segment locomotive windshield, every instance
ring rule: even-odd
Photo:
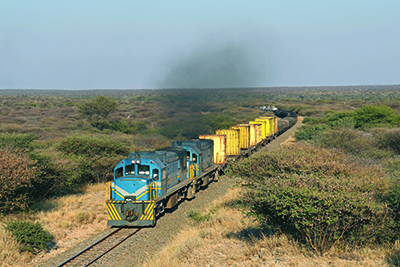
[[[127,165],[125,168],[125,175],[135,174],[135,166],[133,165]]]
[[[118,178],[123,176],[123,167],[119,167],[121,168],[117,168],[115,171],[115,178]]]
[[[138,165],[138,174],[141,175],[148,175],[146,176],[150,175],[150,166],[146,165]]]

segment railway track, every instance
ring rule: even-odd
[[[104,237],[83,250],[76,254],[59,265],[57,267],[66,266],[89,266],[111,251],[130,237],[137,233],[141,229],[129,228],[116,228],[116,229]]]

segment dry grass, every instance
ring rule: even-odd
[[[211,213],[211,219],[204,222],[194,223],[181,232],[170,244],[144,264],[143,267],[160,266],[289,266],[393,266],[388,259],[389,255],[400,250],[400,245],[396,244],[394,248],[381,247],[373,248],[337,248],[330,251],[323,257],[316,255],[307,247],[284,235],[271,233],[267,235],[268,231],[258,229],[258,224],[248,217],[244,216],[242,212],[231,205],[239,193],[239,188],[233,188],[224,197],[213,203],[212,208],[202,214]]]
[[[28,254],[26,253],[20,253],[20,245],[13,237],[9,232],[4,230],[3,227],[0,227],[0,266],[23,266],[23,265],[28,263],[30,258]]]
[[[107,229],[107,212],[105,206],[105,183],[99,183],[101,184],[89,185],[82,189],[80,194],[71,195],[49,200],[39,203],[36,208],[37,212],[33,214],[26,214],[22,213],[8,216],[2,219],[4,221],[17,220],[28,220],[32,222],[40,222],[45,230],[55,236],[56,246],[48,252],[42,252],[37,255],[21,254],[18,249],[19,245],[9,233],[0,228],[0,258],[1,266],[25,266],[31,264],[37,264],[63,252],[91,235]]]

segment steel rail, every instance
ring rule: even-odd
[[[112,232],[107,235],[94,243],[78,253],[73,256],[57,266],[58,267],[64,266],[65,265],[84,253],[92,248],[105,240],[118,232],[125,228],[117,228]],[[84,266],[88,266],[90,265],[101,257],[109,252],[117,246],[123,242],[128,238],[135,234],[140,230],[138,228],[138,230],[130,234],[111,248],[106,251],[99,256],[98,257],[87,264]]]
[[[127,239],[138,232],[139,230],[138,228],[136,231],[130,234],[126,237],[124,238],[116,244],[106,251],[104,252],[100,255],[87,264],[86,263],[85,267],[90,265],[96,261],[104,255],[106,254],[125,241]]]

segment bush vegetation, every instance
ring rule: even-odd
[[[46,231],[44,230],[40,223],[32,223],[28,221],[20,221],[10,221],[5,224],[5,230],[11,232],[12,234],[21,245],[21,251],[28,251],[35,254],[39,252],[48,248],[52,244],[54,237]]]
[[[398,129],[400,105],[400,86],[359,86],[355,87],[297,88],[241,88],[206,90],[102,90],[96,91],[0,90],[0,122],[1,186],[0,213],[8,213],[27,209],[44,198],[77,192],[85,184],[112,179],[112,167],[134,150],[155,149],[167,146],[174,140],[190,138],[238,123],[244,123],[265,113],[256,108],[260,106],[275,106],[297,112],[301,115],[312,116],[304,120],[306,127],[296,135],[300,140],[311,140],[312,144],[323,148],[327,151],[338,148],[338,153],[356,166],[366,166],[371,173],[384,169],[382,177],[386,177],[380,190],[371,185],[371,191],[376,193],[362,205],[354,208],[354,217],[368,215],[364,211],[374,214],[377,221],[369,220],[367,229],[352,228],[353,233],[360,231],[360,238],[351,242],[365,244],[365,239],[379,220],[385,225],[386,237],[373,236],[367,240],[392,240],[393,233],[399,229],[393,218],[399,218],[397,178],[400,174],[399,135]],[[326,196],[326,190],[333,187],[328,177],[340,177],[337,187],[341,190],[332,194],[343,203],[353,203],[360,195],[347,193],[357,186],[345,180],[353,178],[352,173],[333,174],[320,166],[326,174],[313,169],[311,173],[287,171],[287,183],[303,185],[302,191],[291,192],[288,187],[286,192],[299,200],[304,197],[322,210],[311,197],[314,190],[317,198],[332,199]],[[304,221],[297,220],[298,225],[288,227],[296,237],[300,232],[293,227],[303,227]],[[71,220],[86,220],[91,217],[90,213],[83,213]],[[304,184],[317,181],[322,188],[310,186]],[[349,241],[347,232],[337,240]],[[387,203],[387,209],[382,209],[381,203]],[[23,177],[16,175],[20,172],[27,172]],[[340,229],[332,232],[340,233]]]
[[[103,96],[98,96],[93,100],[89,100],[81,103],[77,105],[78,111],[83,117],[85,117],[92,126],[100,130],[106,129],[111,127],[109,120],[109,115],[117,110],[118,102],[113,99],[109,97]]]
[[[379,127],[387,127],[392,128],[400,125],[400,115],[393,109],[384,105],[366,105],[353,111],[328,112],[322,117],[315,117],[317,118],[309,117],[305,118],[303,123],[307,124],[299,131],[295,133],[298,140],[308,140],[317,139],[322,136],[321,133],[328,129],[337,129],[342,128],[351,129],[366,130]]]
[[[31,201],[29,191],[32,187],[32,185],[35,181],[36,177],[36,171],[35,162],[30,159],[27,155],[19,151],[15,151],[0,148],[0,213],[4,213],[17,210],[25,209]]]
[[[231,166],[231,172],[243,178],[244,184],[248,190],[242,200],[249,209],[249,214],[253,215],[262,223],[293,236],[297,239],[307,242],[316,252],[323,254],[341,240],[362,244],[375,241],[380,242],[386,241],[386,238],[393,240],[397,237],[393,232],[391,236],[382,237],[382,225],[386,225],[390,212],[382,201],[387,186],[384,172],[381,168],[362,166],[350,162],[346,162],[343,154],[337,151],[331,151],[315,146],[304,144],[296,144],[282,149],[272,155],[264,154],[245,160],[240,164]]]

